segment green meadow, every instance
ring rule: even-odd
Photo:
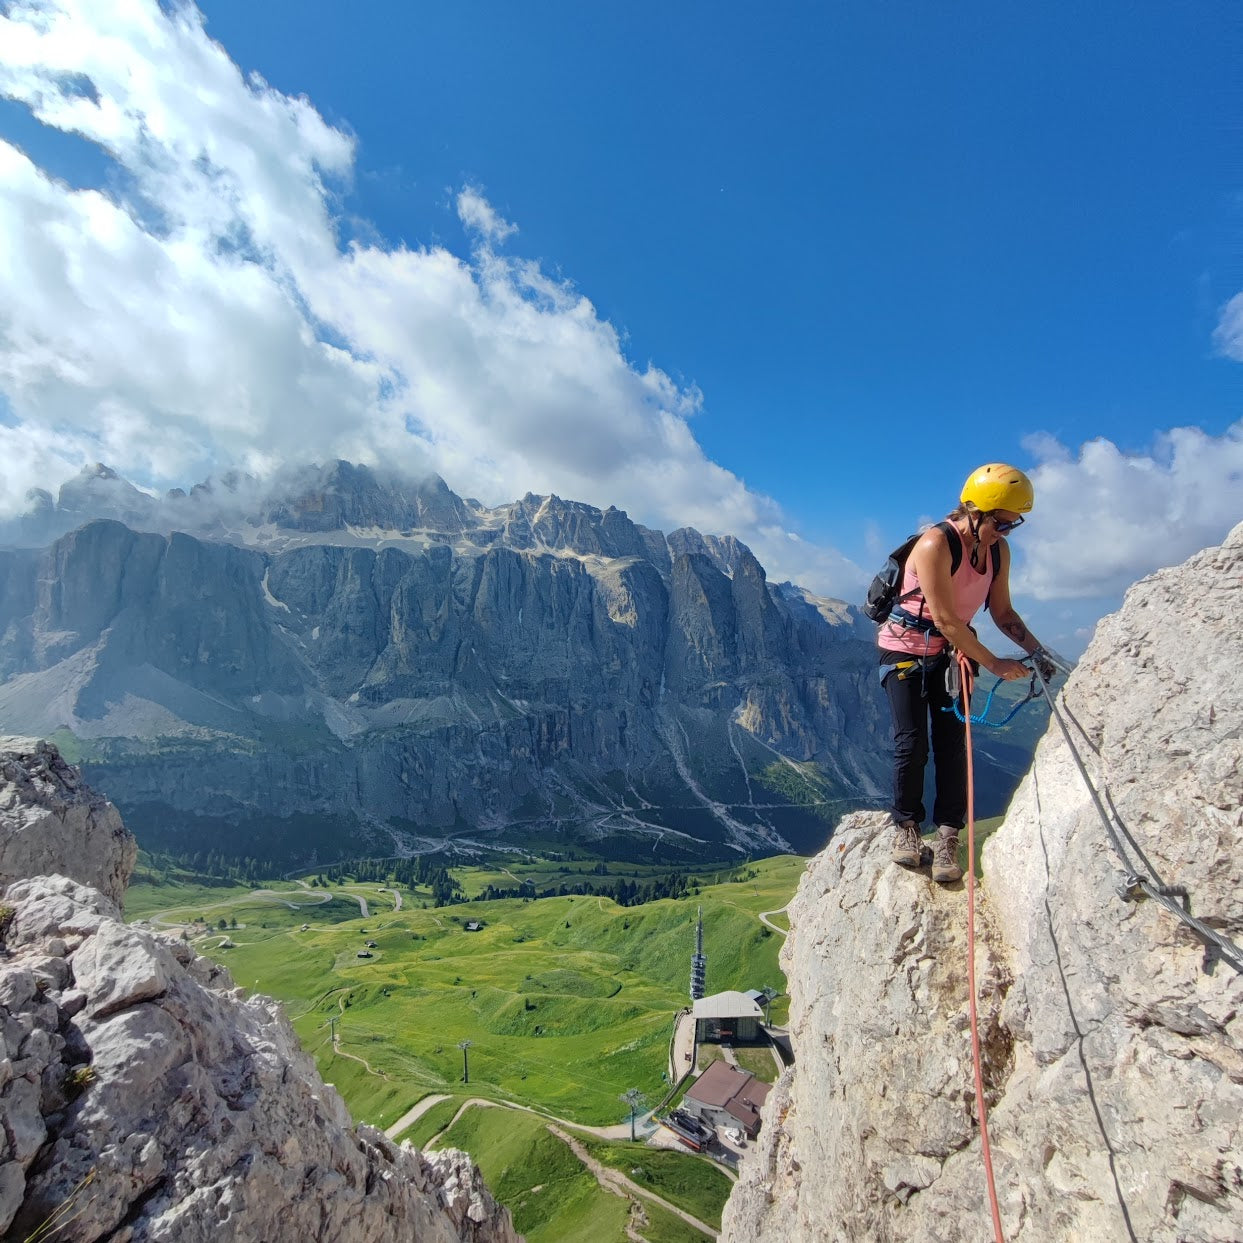
[[[138,883],[127,892],[126,916],[168,926],[189,925],[197,948],[227,966],[238,984],[281,999],[304,1045],[359,1119],[385,1128],[427,1093],[449,1091],[531,1106],[587,1126],[619,1123],[627,1116],[618,1095],[636,1087],[654,1103],[664,1093],[668,1043],[675,1013],[686,1003],[697,907],[703,906],[709,991],[785,986],[776,960],[783,937],[762,925],[757,914],[785,906],[803,870],[804,860],[785,855],[748,864],[698,870],[698,895],[623,908],[607,897],[577,896],[466,902],[434,909],[428,893],[401,889],[369,883],[331,882],[326,889],[299,882],[275,882],[262,888]],[[537,864],[454,871],[466,893],[534,874]],[[773,1022],[784,1021],[785,998],[773,1004]],[[547,884],[553,869],[543,866],[538,883]],[[462,1084],[465,1039],[469,1087]]]
[[[493,1194],[511,1209],[516,1229],[532,1243],[600,1243],[604,1240],[624,1239],[631,1210],[626,1199],[601,1187],[594,1176],[538,1116],[499,1109],[471,1108],[438,1140],[438,1145],[458,1147],[473,1154]],[[639,1190],[630,1192],[643,1216],[636,1224],[649,1243],[701,1243],[706,1234],[641,1194],[645,1190],[677,1206],[716,1230],[731,1186],[729,1178],[705,1158],[625,1142],[610,1143],[576,1137],[591,1157],[628,1178]]]
[[[691,896],[622,907],[607,897],[588,895],[477,900],[484,888],[571,884],[594,865],[514,857],[498,866],[452,869],[462,891],[475,900],[435,908],[429,891],[367,881],[276,881],[257,887],[209,884],[150,869],[126,892],[126,917],[183,929],[201,952],[227,966],[238,985],[277,997],[326,1081],[335,1085],[358,1120],[388,1129],[425,1095],[448,1094],[400,1134],[415,1144],[464,1147],[532,1243],[623,1240],[628,1223],[652,1243],[686,1243],[706,1236],[673,1213],[642,1197],[636,1220],[627,1199],[604,1189],[574,1153],[548,1130],[548,1116],[581,1126],[618,1126],[629,1118],[620,1094],[637,1087],[653,1107],[667,1092],[668,1045],[676,1012],[687,1003],[697,908],[703,909],[708,991],[786,986],[777,960],[783,938],[757,918],[789,902],[806,861],[785,856],[696,870]],[[727,1177],[702,1157],[578,1134],[594,1158],[715,1228],[730,1187]],[[737,1050],[745,1065],[770,1081],[777,1073],[767,1050]],[[608,863],[608,876],[643,882],[669,870]],[[470,1108],[453,1118],[471,1097],[512,1108]],[[785,996],[772,1004],[772,1021],[786,1021]]]

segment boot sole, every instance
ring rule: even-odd
[[[955,868],[951,870],[945,869],[939,869],[934,867],[932,871],[932,879],[936,882],[942,884],[951,884],[960,881],[964,874],[961,870]]]
[[[892,862],[903,867],[916,869],[920,867],[922,862],[921,854],[914,852],[891,853]]]

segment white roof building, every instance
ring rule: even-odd
[[[755,999],[739,991],[724,991],[694,1001],[692,1008],[693,1019],[697,1021],[704,1019],[714,1019],[763,1018],[763,1010]]]

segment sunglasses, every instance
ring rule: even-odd
[[[1013,520],[1009,520],[999,519],[995,513],[990,515],[995,529],[998,534],[1006,534],[1020,526],[1024,523],[1025,519],[1021,516]]]

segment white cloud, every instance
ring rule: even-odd
[[[1236,361],[1243,361],[1243,291],[1233,297],[1223,308],[1214,332],[1214,345],[1221,354]]]
[[[1115,596],[1137,579],[1163,566],[1178,563],[1201,548],[1220,542],[1243,515],[1243,420],[1216,438],[1196,428],[1179,428],[1160,434],[1148,454],[1126,454],[1104,438],[1083,444],[1077,456],[1046,436],[1026,446],[1040,461],[1031,473],[1037,499],[1031,521],[1010,539],[1017,555],[1016,596],[1028,593],[1041,600]]]
[[[336,457],[441,473],[456,490],[495,504],[530,490],[623,507],[646,524],[734,533],[751,545],[774,578],[791,578],[817,591],[857,597],[865,574],[834,550],[793,538],[779,506],[704,454],[689,425],[702,403],[700,391],[626,358],[619,333],[579,291],[526,258],[498,255],[494,248],[517,232],[474,186],[462,189],[454,204],[475,245],[466,258],[439,247],[392,247],[374,238],[342,247],[338,193],[354,177],[354,138],[322,120],[311,103],[244,76],[188,4],[165,11],[153,0],[11,0],[0,8],[0,95],[20,101],[45,125],[78,135],[109,155],[113,170],[101,187],[77,190],[52,179],[18,148],[0,146],[0,510],[16,510],[29,484],[53,487],[88,461],[103,460],[144,486],[184,485],[233,466],[264,476],[282,465]],[[1042,522],[1025,530],[1028,589],[1044,597],[1102,595],[1224,533],[1240,448],[1239,428],[1216,440],[1189,429],[1167,434],[1150,457],[1126,457],[1105,441],[1086,445],[1077,457],[1047,437],[1033,445]],[[1224,310],[1216,341],[1224,353],[1243,358],[1243,303],[1237,298]]]
[[[0,141],[0,227],[9,243],[0,262],[0,387],[27,448],[4,464],[5,499],[11,512],[29,482],[48,482],[98,458],[148,486],[184,484],[235,464],[261,474],[287,461],[342,457],[441,472],[456,489],[494,503],[533,490],[624,507],[644,523],[737,533],[778,573],[806,572],[818,589],[853,588],[860,572],[834,552],[801,544],[790,559],[780,508],[705,455],[687,425],[702,396],[655,367],[638,368],[626,358],[618,333],[578,291],[527,259],[497,256],[492,247],[516,232],[473,186],[459,192],[455,208],[479,243],[468,260],[441,249],[338,244],[334,189],[353,175],[354,141],[325,123],[307,100],[284,96],[256,77],[245,78],[188,5],[163,13],[153,0],[15,0],[0,18],[0,93],[25,103],[44,124],[77,134],[108,152],[120,176],[103,189],[74,190],[50,178],[22,152]]]
[[[500,216],[476,187],[467,186],[455,197],[456,208],[463,225],[481,235],[487,243],[501,243],[518,231],[517,227]]]

